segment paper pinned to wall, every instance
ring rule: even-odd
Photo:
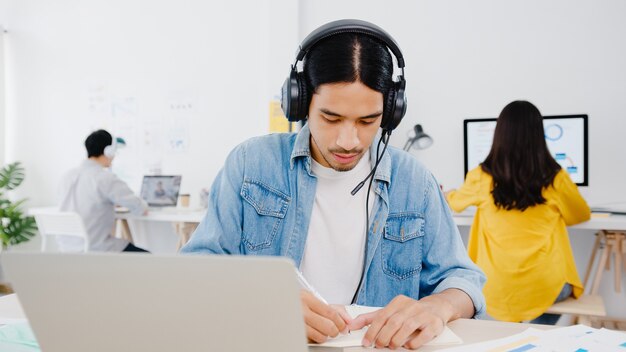
[[[167,146],[170,151],[175,152],[187,152],[189,145],[189,130],[188,126],[183,123],[173,121],[170,126],[167,133]]]
[[[269,133],[292,132],[292,125],[285,116],[282,110],[280,100],[272,99],[269,104]]]

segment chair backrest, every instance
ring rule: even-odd
[[[62,211],[55,209],[42,209],[31,212],[35,218],[39,231],[42,237],[42,243],[41,250],[45,252],[48,248],[47,238],[51,235],[56,236],[73,236],[83,239],[84,245],[84,251],[87,252],[89,247],[89,242],[86,230],[81,217],[78,213],[69,211]]]

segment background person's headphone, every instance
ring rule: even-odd
[[[383,117],[381,123],[381,128],[388,133],[397,127],[406,113],[407,102],[405,92],[406,82],[404,78],[404,60],[400,48],[392,37],[380,27],[366,21],[351,19],[344,19],[331,22],[319,27],[307,36],[300,45],[295,61],[291,68],[290,74],[283,84],[281,92],[281,106],[288,120],[292,122],[302,121],[307,117],[310,102],[305,74],[297,71],[297,63],[303,59],[311,48],[320,41],[336,34],[347,33],[365,34],[383,42],[391,51],[396,58],[398,66],[402,72],[384,97]]]
[[[103,153],[107,158],[113,159],[117,153],[118,145],[120,145],[124,146],[126,143],[124,139],[120,137],[118,137],[112,136],[112,144],[108,145],[104,148]]]

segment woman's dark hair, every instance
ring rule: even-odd
[[[391,55],[386,45],[382,42],[367,35],[348,33],[340,33],[324,39],[312,47],[306,55],[303,65],[303,71],[307,86],[307,97],[309,102],[312,95],[321,84],[342,82],[351,83],[359,81],[368,87],[385,95],[392,85],[393,63]]]
[[[87,150],[88,157],[97,157],[103,155],[105,147],[112,144],[112,135],[105,130],[101,129],[93,132],[86,138],[85,142],[85,146]]]
[[[493,179],[492,195],[496,206],[507,210],[516,209],[523,211],[529,207],[539,204],[543,204],[547,201],[542,195],[542,190],[552,184],[555,177],[561,168],[551,155],[545,141],[542,117],[538,109],[528,101],[514,101],[506,106],[502,111],[497,121],[493,142],[489,155],[481,165],[483,171],[491,175]]]

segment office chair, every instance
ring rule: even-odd
[[[81,217],[76,212],[64,211],[60,211],[56,209],[43,209],[32,212],[34,216],[42,238],[41,252],[45,252],[49,250],[48,245],[48,238],[50,235],[57,236],[55,235],[72,236],[82,238],[84,244],[83,251],[88,253],[89,245],[89,241],[86,230]]]

